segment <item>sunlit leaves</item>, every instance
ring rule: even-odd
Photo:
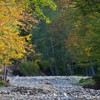
[[[33,18],[38,17],[45,19],[48,23],[49,22],[48,18],[43,14],[42,8],[45,7],[49,7],[55,10],[56,8],[56,6],[54,2],[52,2],[52,0],[20,0],[0,0],[0,64],[3,65],[7,65],[11,64],[10,59],[13,58],[22,58],[24,55],[29,54],[35,50],[32,50],[32,45],[28,44],[30,43],[30,36],[32,35],[22,36],[20,35],[20,31],[23,30],[26,32],[33,28],[34,23],[38,23],[39,22],[35,19]]]

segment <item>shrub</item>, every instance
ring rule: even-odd
[[[82,79],[79,81],[80,85],[94,85],[95,83],[95,82],[92,78],[88,78],[86,79]]]
[[[0,80],[0,86],[4,86],[4,81],[2,80]]]
[[[37,64],[36,64],[33,62],[25,62],[21,63],[21,64],[19,68],[20,72],[27,76],[33,76],[37,74],[38,74],[39,69]]]
[[[93,76],[93,78],[95,81],[100,83],[100,75],[96,74],[98,75]]]

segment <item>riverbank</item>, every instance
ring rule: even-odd
[[[20,77],[16,76],[18,77],[9,77],[10,82],[10,86],[8,87],[1,87],[0,90],[0,100],[100,100],[100,90],[95,90],[91,89],[83,88],[80,86],[74,85],[78,83],[80,79],[84,78],[88,78],[87,77],[83,77],[71,76],[68,77],[64,76],[47,76],[41,77],[43,76],[29,77]]]

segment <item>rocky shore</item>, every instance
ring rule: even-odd
[[[80,86],[75,85],[75,83],[76,85],[81,78],[85,78],[87,77],[82,77],[72,76],[68,77],[64,76],[51,76],[45,77],[47,76],[41,77],[43,76],[37,77],[20,77],[16,76],[18,77],[9,77],[10,82],[10,86],[8,87],[0,87],[0,100],[100,100],[100,90],[96,90],[90,89],[85,88],[85,89]]]

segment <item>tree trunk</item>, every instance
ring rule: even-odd
[[[64,74],[67,75],[66,70],[66,64],[63,58],[63,55],[61,50],[61,59],[63,64],[64,70]]]
[[[52,52],[54,60],[55,68],[54,66],[56,74],[57,76],[58,74],[57,65],[55,56],[55,52],[53,42],[51,41]]]
[[[85,70],[85,76],[89,76],[88,69],[87,67]]]
[[[71,64],[71,75],[75,74],[74,73],[74,69],[73,71],[74,66],[73,65],[73,61]]]
[[[3,79],[5,83],[7,80],[7,75],[8,71],[7,70],[6,65],[4,65],[4,74]]]
[[[93,65],[93,58],[91,56],[90,61],[90,68],[91,76],[94,76],[95,74],[95,73]]]
[[[95,74],[94,67],[92,65],[90,68],[91,72],[91,76],[94,76]]]
[[[51,66],[50,61],[49,57],[50,58],[49,56],[48,49],[46,46],[46,51],[49,63],[49,67],[52,74],[53,75],[54,75],[54,71]]]

